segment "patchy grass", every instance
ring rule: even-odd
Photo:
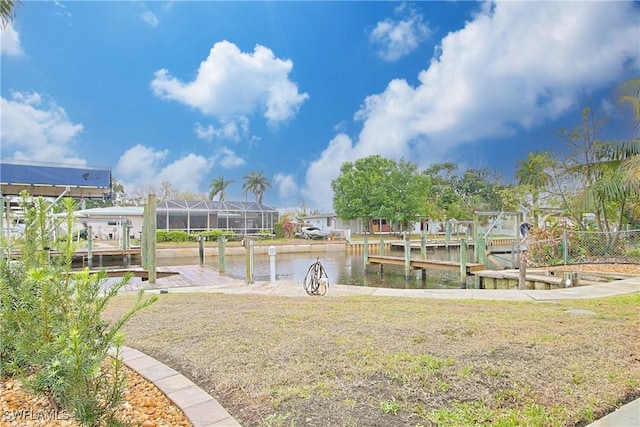
[[[551,303],[524,303],[364,297],[284,298],[250,295],[196,294],[168,294],[133,319],[125,328],[126,344],[145,352],[183,373],[215,397],[243,426],[343,426],[494,425],[579,426],[587,424],[640,395],[640,294],[612,298]],[[106,318],[115,319],[130,303],[130,296],[119,296],[110,305]],[[591,310],[597,315],[577,315],[566,312],[569,308]]]

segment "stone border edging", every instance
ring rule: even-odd
[[[123,346],[120,353],[123,363],[160,389],[172,402],[182,410],[187,418],[193,423],[194,427],[242,427],[239,423],[211,396],[183,375],[153,358],[135,349]]]

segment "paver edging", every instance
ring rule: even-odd
[[[240,427],[239,423],[212,397],[193,382],[176,371],[153,358],[135,349],[123,345],[120,356],[124,364],[152,383],[180,409],[195,427]],[[195,403],[190,403],[192,397],[197,397]]]

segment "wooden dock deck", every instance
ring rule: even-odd
[[[429,269],[442,269],[456,272],[460,272],[460,263],[455,261],[449,261],[433,260],[417,258],[410,258],[410,268],[415,270],[418,269],[422,270]],[[388,256],[370,255],[368,259],[370,264],[406,266],[404,257]],[[486,268],[484,264],[474,263],[466,263],[466,274],[471,274],[476,271],[480,271]]]
[[[225,286],[242,284],[245,282],[220,273],[214,268],[210,266],[190,265],[178,265],[176,266],[158,267],[156,270],[156,283],[148,283],[148,271],[138,268],[126,269],[122,269],[109,275],[112,280],[118,280],[117,277],[121,277],[125,270],[132,272],[134,277],[132,277],[128,284],[123,287],[122,291],[129,292],[141,289],[150,290],[158,290],[167,289],[218,285],[219,286]]]
[[[485,289],[517,289],[519,285],[519,270],[481,270],[473,273],[479,280],[480,288]],[[528,289],[536,289],[540,290],[561,288],[566,287],[565,279],[562,275],[558,276],[537,270],[527,271],[525,280]],[[578,286],[599,284],[601,282],[583,279],[578,276],[573,278],[573,282],[569,286],[576,286],[574,281],[578,281]]]

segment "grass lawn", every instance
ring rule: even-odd
[[[168,294],[132,319],[125,329],[126,344],[147,353],[184,374],[216,398],[244,426],[417,426],[422,425],[583,426],[640,395],[640,294],[603,299],[566,301],[555,303],[527,303],[364,297],[287,298],[250,295],[196,294]],[[131,305],[133,296],[119,296],[113,300],[105,316],[111,320]]]

